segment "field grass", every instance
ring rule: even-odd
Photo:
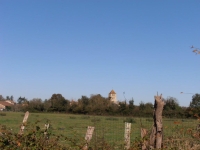
[[[124,117],[102,116],[75,115],[71,114],[47,113],[30,113],[28,120],[28,125],[25,130],[34,126],[36,122],[39,127],[44,128],[44,124],[49,120],[51,127],[51,132],[56,135],[62,135],[66,137],[77,137],[84,140],[84,137],[88,126],[94,126],[95,130],[90,144],[96,143],[99,141],[105,141],[114,147],[119,146],[124,144],[124,126],[125,126],[124,122],[128,121],[132,123],[131,128],[131,141],[138,137],[140,139],[140,130],[141,126],[149,130],[149,132],[151,128],[153,123],[153,118],[146,118]],[[174,119],[164,118],[163,120],[164,138],[174,135],[179,134],[180,129],[184,129],[195,128],[198,123],[198,121],[194,119]],[[0,124],[5,125],[11,130],[16,133],[18,133],[21,124],[25,113],[19,112],[2,112],[7,115],[0,115]],[[65,142],[63,139],[63,145]],[[185,132],[182,133],[185,134]]]

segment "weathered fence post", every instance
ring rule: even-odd
[[[143,128],[141,128],[141,137],[143,140],[142,146],[142,150],[146,150],[148,146],[148,141],[144,139],[145,135],[146,137],[148,133],[147,129]]]
[[[49,123],[47,124],[45,124],[45,128],[44,135],[47,140],[48,138],[47,131],[49,127]]]
[[[125,140],[125,149],[129,149],[130,147],[130,139],[131,127],[131,123],[129,123],[125,122],[125,132],[124,136]]]
[[[88,126],[87,131],[85,136],[86,144],[83,148],[83,150],[87,150],[88,148],[88,144],[92,138],[93,130],[94,132],[94,127],[90,126]]]
[[[159,96],[154,96],[155,100],[154,107],[154,111],[153,115],[154,123],[152,129],[152,131],[150,137],[150,144],[151,148],[155,148],[160,149],[162,147],[163,135],[163,130],[162,117],[162,113],[164,105],[164,101],[162,99],[162,94]]]
[[[23,134],[23,130],[24,132],[25,125],[29,116],[29,112],[27,111],[25,114],[22,124],[20,128],[19,134]]]

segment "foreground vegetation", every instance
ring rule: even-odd
[[[131,149],[137,149],[141,148],[142,141],[149,138],[147,136],[143,138],[145,139],[141,139],[140,134],[140,127],[148,129],[149,133],[152,126],[153,120],[152,118],[124,117],[99,116],[79,115],[66,114],[56,113],[30,113],[26,126],[25,130],[24,135],[18,135],[19,128],[23,119],[24,113],[14,112],[3,112],[1,114],[1,130],[2,134],[0,144],[0,148],[7,149],[75,149],[80,149],[86,144],[84,138],[88,126],[94,126],[95,128],[91,142],[89,144],[90,147],[94,149],[118,149],[120,150],[124,148],[124,122],[129,122],[132,124],[131,129]],[[198,119],[175,119],[163,118],[164,132],[164,145],[166,149],[171,148],[177,148],[181,146],[185,149],[199,147],[199,131],[195,130],[198,123]],[[48,133],[48,138],[44,136],[44,123],[50,122],[50,127]]]

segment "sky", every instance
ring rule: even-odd
[[[112,89],[117,93],[117,99],[121,101],[134,99],[135,104],[138,105],[141,101],[154,103],[154,96],[158,94],[162,94],[164,98],[171,97],[176,98],[181,106],[188,106],[194,93],[200,93],[200,70],[199,66],[200,62],[200,55],[196,55],[192,52],[191,45],[200,48],[200,0],[195,0],[191,1],[185,0],[169,0],[165,1],[153,0],[152,1],[146,0],[73,0],[36,0],[32,1],[22,0],[15,1],[11,0],[0,0],[0,95],[5,97],[13,95],[15,101],[21,96],[30,100],[34,98],[49,99],[55,93],[61,93],[66,99],[70,99],[78,100],[83,95],[90,97],[91,94],[100,94],[106,98]]]

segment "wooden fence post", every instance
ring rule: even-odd
[[[23,134],[23,130],[24,132],[25,125],[29,116],[29,112],[27,111],[25,114],[22,124],[20,128],[19,134]]]
[[[87,131],[85,137],[86,142],[87,142],[85,146],[84,145],[83,150],[87,150],[88,148],[88,144],[92,138],[93,130],[94,132],[94,127],[90,126],[88,126]]]
[[[155,148],[159,149],[162,148],[163,134],[163,130],[162,117],[162,113],[164,105],[165,104],[163,100],[162,99],[162,94],[159,96],[154,96],[155,100],[154,107],[154,111],[153,115],[154,123],[152,129],[152,131],[150,137],[150,144],[151,148]]]
[[[143,128],[141,128],[141,137],[143,140],[142,146],[142,150],[146,150],[148,146],[148,141],[144,139],[145,135],[146,137],[148,133],[147,129]]]
[[[130,147],[130,139],[131,127],[131,123],[129,123],[125,122],[125,132],[124,136],[125,140],[125,149],[129,149]]]
[[[49,123],[47,124],[45,124],[45,128],[44,135],[47,140],[48,138],[47,131],[49,127]]]

